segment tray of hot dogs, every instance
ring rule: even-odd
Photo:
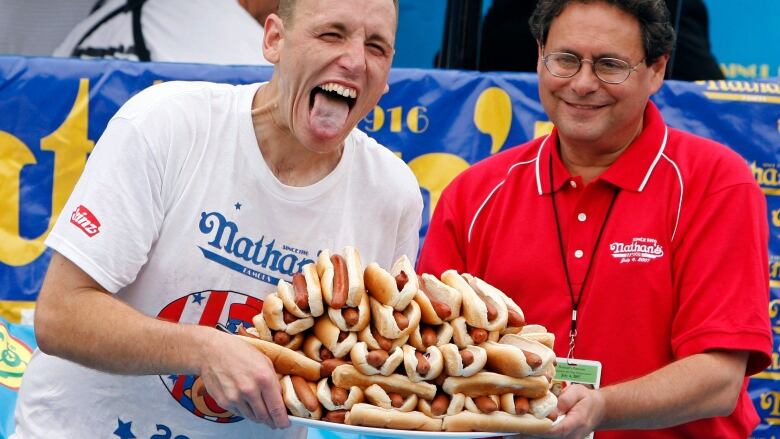
[[[557,399],[550,386],[555,372],[554,336],[542,326],[526,323],[522,309],[500,290],[472,275],[449,270],[438,277],[426,273],[418,275],[405,255],[388,270],[372,262],[364,267],[357,248],[345,247],[340,254],[322,250],[316,262],[309,264],[288,283],[280,280],[276,291],[265,299],[262,312],[253,318],[253,328],[238,327],[240,336],[271,358],[281,383],[284,402],[293,423],[342,432],[368,435],[406,437],[484,437],[506,433],[538,434],[548,432],[557,416]]]

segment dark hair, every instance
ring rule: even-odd
[[[552,21],[571,3],[576,2],[588,4],[598,1],[615,6],[636,18],[639,22],[645,54],[645,64],[650,65],[663,55],[670,54],[674,46],[676,37],[674,29],[670,21],[670,14],[663,0],[539,0],[535,10],[529,20],[531,32],[540,45],[544,46]]]
[[[292,18],[293,14],[297,1],[298,0],[280,0],[277,14],[284,21],[289,23]],[[396,12],[396,17],[398,16],[399,10],[399,0],[393,0]]]

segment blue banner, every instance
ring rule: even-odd
[[[248,83],[270,79],[271,68],[33,58],[0,57],[0,314],[15,322],[25,319],[39,291],[51,253],[42,244],[86,164],[88,156],[113,113],[134,94],[158,81],[199,80],[230,83]],[[358,126],[406,160],[418,179],[425,203],[424,219],[420,234],[424,239],[429,218],[445,185],[468,166],[497,152],[548,132],[552,127],[539,103],[536,74],[497,74],[455,71],[399,69],[391,71],[390,91]],[[669,125],[710,138],[730,146],[744,157],[767,196],[771,229],[770,256],[772,303],[769,310],[776,337],[780,337],[780,154],[780,79],[761,82],[713,81],[695,83],[669,82],[653,97]],[[769,438],[780,434],[780,359],[766,371],[751,381],[750,391],[763,419],[755,434],[755,438]],[[0,409],[0,426],[5,415]]]

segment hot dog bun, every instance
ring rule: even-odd
[[[487,360],[487,353],[482,347],[476,346],[467,346],[464,350],[469,352],[473,358],[471,363],[465,366],[460,348],[453,344],[446,344],[439,347],[444,359],[445,368],[447,376],[460,377],[467,377],[472,376],[483,369]]]
[[[303,387],[296,389],[290,376],[284,376],[281,380],[282,394],[284,402],[291,414],[302,418],[318,420],[322,417],[322,408],[316,398],[316,385],[311,382],[304,382]],[[316,402],[316,410],[311,410],[305,406],[308,404],[303,401],[310,401],[313,397],[313,406]],[[307,395],[298,395],[299,391],[307,392]]]
[[[412,394],[405,397],[399,407],[392,406],[394,405],[390,396],[382,387],[376,384],[374,384],[365,389],[364,394],[367,401],[371,404],[384,409],[391,410],[395,410],[403,412],[408,412],[413,410],[417,407],[419,399],[416,394]]]
[[[298,350],[304,341],[303,333],[299,333],[292,336],[283,331],[272,331],[268,326],[262,313],[260,313],[253,317],[253,322],[254,328],[250,328],[246,331],[252,336],[255,336],[260,339],[268,342],[272,342],[279,345],[292,350]]]
[[[333,401],[333,396],[330,384],[330,380],[327,378],[323,378],[318,383],[316,387],[316,394],[319,401],[328,411],[343,410],[349,410],[353,405],[364,401],[364,395],[362,390],[358,387],[354,386],[348,389],[348,395],[346,399],[343,403],[339,404]]]
[[[354,405],[347,416],[347,424],[352,425],[360,425],[372,427],[409,430],[430,431],[441,431],[442,420],[438,419],[433,419],[417,411],[403,412],[395,410],[384,409],[376,406],[363,403]]]
[[[522,329],[519,334],[529,339],[535,340],[550,348],[550,349],[554,349],[555,335],[547,331],[547,330],[544,326],[536,324],[529,325],[525,325]]]
[[[385,338],[381,341],[375,337],[375,334],[381,337],[381,336],[371,323],[358,333],[358,340],[366,343],[369,350],[382,349],[387,351],[391,351],[396,347],[400,347],[404,345],[410,337],[408,335],[392,340],[387,339]]]
[[[352,307],[339,309],[328,307],[327,313],[332,322],[340,329],[344,331],[355,332],[359,332],[368,326],[371,319],[370,316],[369,299],[368,295],[363,294],[359,304],[356,308]],[[343,315],[343,312],[348,312],[347,310],[357,310],[358,316],[356,323],[352,325],[348,324]]]
[[[342,358],[348,355],[349,352],[357,341],[357,335],[353,332],[349,332],[343,340],[338,341],[342,331],[326,316],[320,316],[314,326],[313,332],[315,337],[332,353],[335,358]]]
[[[407,345],[403,345],[403,357],[404,367],[409,378],[412,382],[416,383],[433,380],[441,374],[444,365],[441,351],[435,346],[431,346],[427,348],[424,354],[419,353],[414,347]],[[420,373],[421,361],[426,363],[424,373]]]
[[[431,418],[442,419],[446,416],[456,414],[463,411],[466,397],[462,394],[449,395],[442,393],[438,393],[431,402],[421,399],[418,404],[418,410]],[[435,408],[438,404],[439,398],[444,398],[442,406],[437,409],[443,414],[437,415]]]
[[[299,334],[313,326],[314,320],[311,316],[303,318],[295,318],[295,320],[289,323],[286,322],[284,316],[285,308],[282,299],[275,293],[268,295],[264,301],[262,313],[264,317],[265,321],[269,328],[278,331],[283,331],[291,335]]]
[[[442,282],[434,276],[430,274],[424,273],[418,277],[419,287],[414,299],[419,304],[421,311],[421,320],[425,323],[433,325],[439,325],[446,321],[450,321],[460,316],[462,299],[460,292]],[[439,314],[445,315],[447,317],[440,317]]]
[[[459,317],[450,322],[453,329],[453,341],[459,348],[463,349],[472,345],[477,345],[485,341],[498,341],[500,336],[499,331],[488,331],[482,328],[472,328],[467,323],[465,317]],[[470,331],[486,333],[486,340],[475,340],[472,336]]]
[[[368,376],[361,373],[352,365],[346,364],[337,367],[333,372],[332,379],[335,384],[340,387],[347,388],[355,386],[365,389],[374,384],[381,386],[387,393],[397,393],[404,397],[413,394],[425,399],[431,399],[435,396],[436,390],[436,386],[432,384],[423,382],[417,383],[413,383],[408,377],[398,374],[393,374],[389,376],[376,375]]]
[[[421,315],[419,306],[416,302],[410,301],[408,305],[400,314],[405,318],[407,323],[406,327],[402,329],[399,325],[394,314],[398,312],[393,307],[382,304],[370,296],[369,300],[371,312],[372,320],[376,328],[380,335],[388,339],[392,340],[407,336],[419,325]]]
[[[552,422],[548,419],[538,419],[532,415],[527,414],[520,416],[514,415],[501,411],[497,411],[488,415],[484,414],[477,414],[466,410],[454,415],[444,417],[442,424],[442,428],[446,431],[454,432],[463,431],[481,431],[514,433],[535,434],[539,434],[548,432],[552,426]]]
[[[346,278],[342,280],[340,271],[334,265],[332,258],[338,255],[332,255],[329,250],[322,250],[318,257],[316,266],[320,281],[323,298],[330,307],[337,309],[344,307],[357,307],[361,302],[365,292],[363,277],[363,268],[358,250],[350,246],[345,246],[341,255],[346,266]],[[340,297],[339,288],[333,288],[340,286],[342,282],[346,284],[346,297]]]
[[[482,371],[470,377],[448,377],[444,382],[442,387],[445,392],[451,395],[458,393],[462,393],[467,396],[498,395],[506,393],[511,393],[527,397],[533,399],[545,396],[549,388],[549,383],[545,377],[530,377],[518,378],[510,377],[496,373]]]
[[[410,333],[409,344],[421,351],[425,351],[429,345],[426,342],[427,337],[423,337],[423,334],[427,333],[431,329],[435,335],[434,344],[431,346],[441,346],[450,342],[453,335],[453,327],[448,323],[444,321],[441,325],[434,325],[420,324]]]
[[[524,401],[527,406],[521,408],[521,413],[517,413],[515,401],[516,395],[510,394],[505,394],[500,396],[501,410],[511,414],[523,414],[528,413],[539,419],[548,418],[557,408],[557,398],[552,392],[548,392],[544,397]]]
[[[383,353],[387,357],[380,367],[371,366],[369,359],[369,350],[365,342],[358,342],[352,348],[350,352],[350,357],[355,368],[362,373],[366,375],[379,375],[388,376],[394,373],[397,368],[404,360],[404,353],[400,347],[396,347],[389,353],[380,349],[370,351],[373,352]]]
[[[390,306],[398,311],[403,311],[418,292],[418,280],[410,261],[406,255],[402,255],[395,263],[389,273],[374,262],[366,266],[364,274],[364,281],[368,294],[384,305]],[[400,289],[397,287],[401,285]]]
[[[296,351],[280,346],[274,343],[250,337],[238,336],[254,346],[271,360],[274,366],[275,372],[285,375],[294,375],[304,377],[307,381],[316,382],[320,377],[320,363],[317,362]]]
[[[461,275],[452,269],[443,273],[441,278],[443,282],[460,291],[462,296],[462,314],[470,326],[485,329],[489,331],[499,331],[505,328],[508,316],[506,304],[497,289],[478,278],[466,273]],[[491,317],[490,312],[491,308],[495,315]]]
[[[556,356],[553,350],[539,342],[517,334],[506,334],[496,343],[487,342],[481,345],[488,353],[487,367],[491,370],[510,376],[517,377],[532,375],[536,376],[543,375],[549,365],[555,361]]]
[[[282,301],[286,310],[298,318],[315,317],[320,317],[324,312],[324,307],[319,277],[314,262],[304,266],[301,273],[298,273],[293,276],[292,284],[280,279],[277,285],[277,295]],[[296,302],[296,293],[295,284],[299,282],[305,284],[306,300],[308,311],[302,310]]]

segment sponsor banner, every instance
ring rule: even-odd
[[[36,299],[51,255],[43,243],[85,166],[87,158],[111,116],[128,98],[159,81],[200,80],[238,84],[268,80],[272,72],[270,67],[219,66],[166,63],[142,63],[0,56],[0,304],[22,302],[29,304]],[[390,74],[390,90],[358,126],[399,155],[407,163],[417,177],[425,204],[421,238],[426,234],[429,219],[444,187],[459,173],[481,159],[545,133],[551,129],[538,98],[536,74],[524,73],[485,73],[437,70],[395,69]],[[780,79],[768,79],[755,82],[739,81],[667,82],[653,98],[669,125],[724,143],[744,157],[767,197],[771,229],[770,256],[772,299],[780,299],[780,152]],[[666,251],[651,240],[640,237],[633,241],[613,243],[612,256],[633,263],[647,263]],[[83,205],[69,213],[71,221],[90,237],[100,233],[100,221]],[[22,312],[3,305],[0,313],[18,323]],[[260,275],[238,263],[231,268],[246,276]],[[775,435],[780,435],[780,426],[769,425],[767,417],[762,425]],[[206,247],[203,254],[218,262],[220,255]],[[761,381],[780,391],[774,379]],[[774,328],[780,327],[780,317],[773,317]]]

